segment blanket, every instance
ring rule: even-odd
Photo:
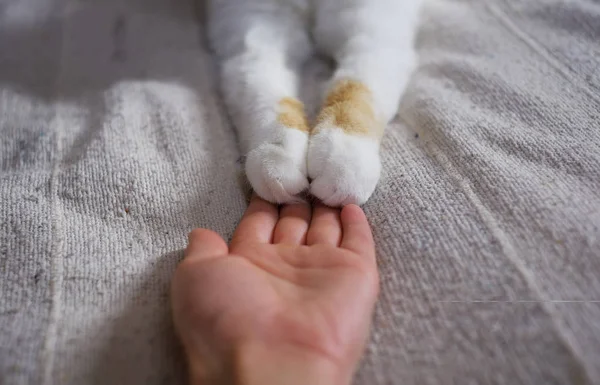
[[[421,61],[400,104],[398,118],[388,127],[382,145],[383,175],[375,194],[364,207],[374,231],[382,288],[369,345],[354,383],[361,385],[456,384],[600,384],[600,5],[595,0],[427,0],[416,44]],[[169,283],[191,228],[208,227],[229,238],[246,205],[246,186],[240,182],[236,136],[218,92],[216,67],[206,46],[193,0],[5,0],[0,5],[0,380],[1,384],[184,384],[185,367],[169,314]],[[307,75],[323,76],[319,69]]]

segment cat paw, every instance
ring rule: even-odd
[[[260,145],[248,153],[246,157],[245,169],[247,177],[254,191],[262,198],[272,203],[280,204],[289,203],[298,203],[304,200],[296,195],[308,189],[309,185],[307,174],[306,155],[308,140],[307,134],[299,131],[288,135],[286,139],[279,142],[267,142]]]
[[[379,152],[379,141],[375,138],[364,135],[351,135],[336,127],[318,129],[317,134],[311,137],[308,152],[308,174],[312,181],[310,185],[310,193],[321,200],[326,205],[335,207],[350,204],[362,205],[368,200],[374,191],[380,177],[381,167]]]

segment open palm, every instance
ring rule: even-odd
[[[301,350],[324,357],[337,365],[352,365],[360,358],[368,332],[370,317],[378,292],[378,278],[371,232],[363,212],[358,206],[349,205],[341,211],[318,205],[312,211],[309,205],[284,206],[281,210],[255,196],[241,221],[229,246],[213,231],[198,228],[191,233],[185,259],[179,267],[173,281],[173,302],[175,323],[188,354],[196,357],[201,367],[192,370],[207,372],[219,369],[222,364],[217,357],[227,356],[238,345],[257,343],[277,349],[283,346]]]

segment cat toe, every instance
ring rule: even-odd
[[[333,126],[332,128],[320,129],[318,133],[311,138],[308,155],[308,174],[312,181],[310,185],[310,193],[321,200],[326,205],[336,207],[352,204],[362,205],[368,200],[374,191],[380,176],[381,166],[379,156],[379,144],[377,139],[366,136],[350,135]]]
[[[246,175],[254,191],[262,198],[270,202],[278,204],[291,203],[297,203],[304,200],[297,195],[308,189],[309,185],[306,173],[306,166],[305,157],[298,158],[293,157],[282,147],[275,144],[266,143],[248,153],[246,160]]]

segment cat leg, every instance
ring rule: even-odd
[[[209,38],[220,63],[222,92],[231,117],[236,128],[241,151],[245,156],[245,173],[254,191],[263,198],[274,203],[288,203],[301,200],[295,196],[308,188],[306,156],[308,143],[309,127],[303,105],[299,100],[299,76],[301,65],[313,51],[304,22],[305,14],[300,10],[273,0],[235,1],[213,0],[209,9]]]
[[[365,203],[373,193],[380,177],[381,165],[379,153],[380,143],[385,127],[396,114],[400,97],[407,85],[415,62],[413,43],[417,22],[419,0],[323,0],[317,13],[314,35],[319,48],[332,56],[337,61],[337,68],[328,87],[310,140],[307,160],[309,176],[312,180],[309,192],[331,206]]]

